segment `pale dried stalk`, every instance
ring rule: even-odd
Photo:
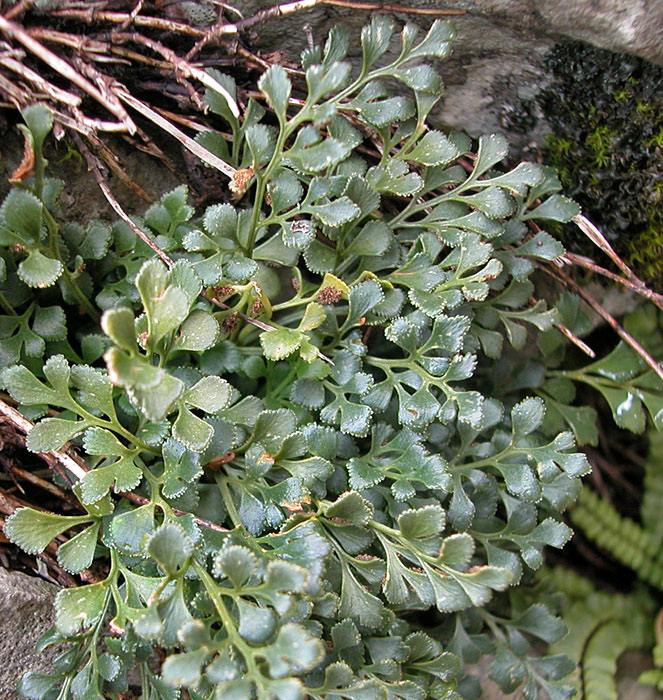
[[[648,287],[621,276],[596,264],[593,260],[577,254],[566,252],[562,258],[570,264],[575,264],[595,272],[636,292],[650,301],[659,308],[663,310],[663,295],[656,293]]]
[[[39,89],[48,96],[57,102],[61,102],[70,106],[79,106],[81,103],[81,98],[57,87],[52,84],[37,73],[12,57],[0,57],[0,64],[16,73]]]
[[[195,37],[203,36],[205,31],[182,22],[177,22],[163,18],[139,15],[132,19],[130,14],[126,13],[107,11],[99,11],[95,6],[85,10],[73,9],[63,9],[50,12],[50,16],[78,20],[90,24],[98,22],[105,22],[127,26],[127,20],[138,27],[147,27]]]
[[[35,39],[68,46],[82,53],[104,53],[108,50],[108,46],[103,42],[85,37],[48,28],[38,27],[27,30],[29,35]]]
[[[197,80],[206,87],[221,95],[227,103],[234,117],[239,119],[240,113],[239,108],[233,96],[221,84],[205,71],[193,65],[159,42],[135,33],[131,34],[113,33],[110,39],[115,40],[119,39],[132,41],[143,45],[155,52],[160,54],[178,71],[183,75]]]
[[[123,46],[118,46],[114,45],[109,47],[111,53],[131,60],[122,61],[130,65],[132,61],[143,64],[166,71],[171,70],[172,66],[166,61],[146,56]]]
[[[33,4],[34,0],[20,0],[17,4],[10,8],[4,15],[7,20],[10,20],[27,10]]]
[[[96,134],[89,134],[88,140],[112,172],[125,186],[133,191],[142,199],[149,204],[153,203],[154,199],[137,183],[131,178],[114,152],[100,140]]]
[[[619,257],[600,231],[593,223],[582,214],[579,214],[573,217],[573,221],[593,243],[609,256],[612,261],[630,278],[634,277],[633,273],[623,260]]]
[[[253,53],[246,48],[238,44],[233,47],[233,51],[246,59],[248,64],[252,64],[266,70],[272,67],[274,63],[266,60]],[[289,75],[305,77],[305,71],[280,64],[281,66]],[[265,99],[264,93],[258,93],[261,99]],[[299,100],[299,104],[304,104],[305,100]],[[289,102],[293,103],[293,97]]]
[[[17,41],[52,68],[73,83],[103,106],[123,124],[123,129],[133,134],[136,129],[135,125],[124,108],[115,95],[103,93],[62,59],[33,38],[20,26],[7,20],[0,14],[0,31],[9,37]]]
[[[125,88],[118,86],[114,88],[116,95],[124,102],[133,108],[179,141],[190,151],[204,162],[216,168],[232,180],[236,174],[236,169],[206,149],[181,131],[170,122],[145,104],[128,93]]]
[[[12,101],[15,108],[20,109],[28,104],[31,96],[6,78],[4,75],[0,74],[0,90]]]
[[[663,368],[634,337],[629,334],[610,313],[585,290],[567,275],[560,270],[550,267],[545,267],[546,271],[565,286],[571,289],[579,296],[604,320],[608,323],[623,341],[631,347],[655,373],[663,382]]]
[[[27,470],[22,469],[10,463],[8,468],[18,476],[32,484],[50,493],[54,496],[72,505],[80,508],[80,503],[73,498],[68,494],[51,482],[46,480]]]
[[[186,116],[161,108],[155,106],[154,109],[165,118],[169,119],[170,121],[178,123],[196,132],[204,132],[210,130],[207,126]],[[230,141],[232,140],[232,135],[221,133],[221,135],[225,140]]]
[[[128,26],[135,21],[136,18],[139,14],[143,8],[144,0],[137,0],[135,5],[125,23],[123,26],[123,28]]]
[[[91,125],[87,123],[87,120],[80,122],[76,116],[71,116],[59,111],[51,106],[49,106],[55,122],[58,123],[74,132],[82,134],[86,136],[91,136],[95,133],[95,129]]]
[[[92,129],[92,132],[123,133],[127,133],[127,126],[122,122],[105,121],[105,120],[91,118],[86,115],[78,108],[71,107],[72,115],[83,124]],[[136,128],[134,124],[134,133]]]
[[[33,423],[1,399],[0,400],[0,412],[4,415],[18,428],[27,435],[34,426]],[[83,478],[88,471],[63,451],[53,450],[46,454],[56,459],[65,468],[79,479]]]
[[[563,324],[560,323],[555,325],[555,326],[568,340],[574,344],[583,352],[593,359],[595,359],[596,355],[595,351]]]
[[[116,213],[131,229],[142,240],[170,267],[174,264],[172,259],[151,240],[131,219],[124,211],[112,194],[106,182],[103,180],[100,182],[98,181],[99,186],[110,205]]]
[[[647,286],[619,256],[598,228],[588,219],[584,216],[579,214],[573,218],[573,221],[594,244],[601,249],[626,276],[626,280],[597,266],[593,269],[598,272],[633,289],[663,310],[663,296],[652,291]],[[582,262],[574,260],[585,266],[590,267]]]
[[[583,341],[577,336],[567,327],[563,323],[559,322],[554,325],[567,339],[578,347],[583,353],[587,354],[590,358],[594,359],[596,355],[592,348]],[[533,307],[536,303],[536,299],[534,297],[530,297],[530,302]]]

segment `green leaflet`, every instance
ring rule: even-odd
[[[4,529],[6,536],[26,551],[33,553],[43,551],[48,544],[58,535],[70,528],[90,521],[89,516],[63,516],[37,511],[30,508],[23,508],[17,510],[7,521]]]
[[[65,635],[71,635],[98,623],[105,611],[105,606],[109,592],[104,582],[102,582],[78,588],[61,590],[57,595],[55,604],[56,614],[55,624],[58,631]]]

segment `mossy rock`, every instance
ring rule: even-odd
[[[537,98],[553,131],[547,146],[547,161],[557,167],[566,191],[582,205],[585,214],[600,227],[619,253],[647,280],[663,281],[663,110],[663,69],[640,58],[625,54],[618,54],[577,43],[564,43],[556,46],[547,57],[546,66],[555,79]],[[584,252],[590,251],[579,237],[569,242]]]

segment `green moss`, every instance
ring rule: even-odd
[[[656,135],[651,139],[647,145],[651,148],[663,148],[663,127],[661,127]]]
[[[537,97],[552,128],[552,134],[547,144],[547,160],[556,167],[567,192],[580,202],[586,215],[599,226],[621,256],[634,266],[640,275],[650,280],[663,281],[663,213],[661,205],[663,190],[663,69],[627,54],[616,54],[577,43],[556,46],[545,61],[554,78],[552,84]],[[595,250],[581,235],[567,234],[567,244],[585,254],[595,255]]]
[[[609,165],[613,148],[613,137],[610,128],[606,125],[598,126],[588,136],[586,140],[586,145],[592,155],[592,160],[593,164],[600,168],[604,168]]]

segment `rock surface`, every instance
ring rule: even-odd
[[[53,623],[53,600],[59,588],[41,579],[32,577],[19,572],[10,572],[0,566],[0,620],[2,620],[2,633],[0,637],[0,700],[14,700],[20,698],[15,691],[16,683],[23,673],[29,670],[40,671],[48,671],[52,658],[59,652],[54,647],[41,654],[35,655],[34,648],[36,642]]]
[[[417,7],[440,7],[463,10],[466,14],[451,18],[459,32],[452,57],[442,63],[441,70],[447,86],[447,98],[432,120],[465,131],[473,136],[500,131],[505,133],[517,150],[543,142],[547,129],[544,117],[531,100],[548,79],[542,66],[542,59],[550,48],[559,41],[580,40],[614,51],[633,53],[663,66],[663,1],[654,0],[507,0],[404,0],[399,4]],[[282,51],[294,59],[308,42],[304,24],[309,24],[316,42],[324,41],[330,26],[344,24],[357,36],[361,28],[370,18],[370,12],[320,5],[310,10],[272,19],[256,27],[253,38],[255,46],[265,51]],[[235,3],[247,17],[260,9],[276,4],[273,0],[245,0]],[[431,21],[428,17],[396,13],[397,19],[425,25]],[[353,41],[354,56],[360,54],[359,41]]]

